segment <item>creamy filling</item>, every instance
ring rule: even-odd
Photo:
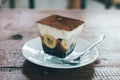
[[[39,31],[41,35],[47,34],[51,35],[55,38],[58,39],[58,38],[65,39],[66,39],[66,40],[71,38],[73,36],[81,33],[82,29],[84,25],[85,24],[80,25],[75,29],[71,31],[62,30],[52,27],[38,23],[37,26],[38,24]]]

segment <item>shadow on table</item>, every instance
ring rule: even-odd
[[[83,79],[87,80],[91,80],[93,76],[94,72],[94,67],[84,67],[72,69],[57,69],[45,67],[34,64],[26,60],[23,65],[23,70],[22,70],[24,75],[31,80],[69,80],[67,79],[71,80],[75,79],[74,80],[78,79],[77,80],[79,79],[80,80],[85,80]]]

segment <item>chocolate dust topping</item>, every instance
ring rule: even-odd
[[[76,28],[80,25],[84,23],[84,21],[79,20],[75,19],[62,16],[54,14],[54,15],[49,16],[38,21],[36,22],[39,23],[49,26],[59,29],[64,30],[70,31],[75,29]]]

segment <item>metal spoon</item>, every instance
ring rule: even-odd
[[[96,42],[91,45],[86,49],[76,56],[76,58],[72,59],[68,59],[64,58],[66,59],[62,59],[60,60],[64,63],[71,64],[76,64],[80,63],[80,58],[86,54],[88,54],[90,50],[94,48],[95,46],[101,42],[102,42],[105,37],[105,35],[103,33],[100,37],[100,39],[96,41]]]

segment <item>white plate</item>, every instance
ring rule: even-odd
[[[67,64],[63,63],[60,64],[55,62],[51,62],[53,61],[49,59],[52,59],[52,56],[46,54],[42,54],[43,52],[43,51],[40,38],[38,37],[33,39],[25,43],[22,49],[22,53],[25,58],[30,61],[36,64],[47,67],[54,68],[63,68],[61,69],[70,68],[75,68],[87,65],[91,63],[96,60],[96,59],[98,56],[98,52],[97,48],[94,48],[94,49],[90,51],[91,52],[85,55],[81,58],[80,64],[74,65]],[[74,53],[79,53],[90,45],[90,43],[85,40],[79,38],[77,41],[76,47],[75,48],[73,52]],[[44,58],[47,57],[47,60]]]

